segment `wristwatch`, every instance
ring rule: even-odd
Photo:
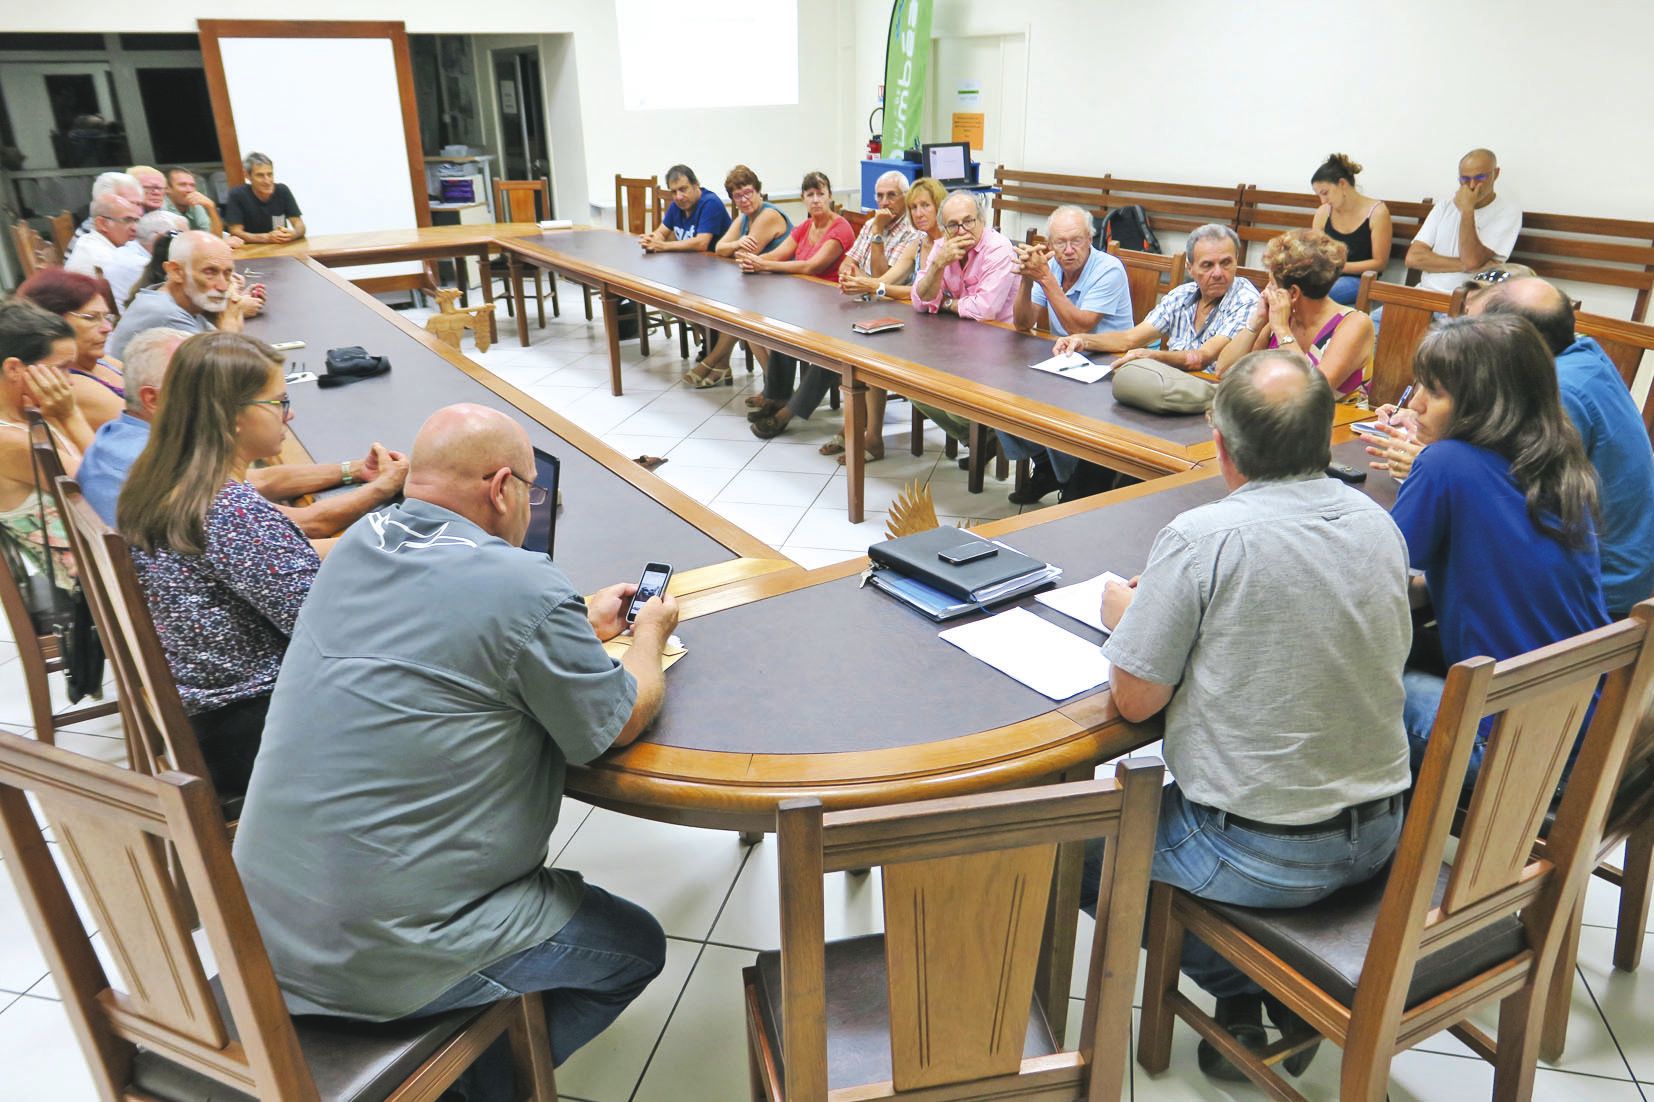
[[[1277,344],[1282,346],[1297,343],[1295,337],[1289,334],[1282,337],[1277,337]]]
[[[884,244],[886,239],[883,234],[876,234],[871,237],[870,242],[876,244]]]
[[[877,286],[875,297],[881,300],[887,297],[886,287],[885,283],[881,281]]]

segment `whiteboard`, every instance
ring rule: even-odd
[[[302,212],[308,236],[414,228],[418,223],[410,181],[408,151],[393,43],[389,38],[223,38],[219,46],[236,137],[243,158],[255,150],[273,159],[277,181],[289,186]],[[419,262],[349,267],[348,277],[355,279],[420,272]]]

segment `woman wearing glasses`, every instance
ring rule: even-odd
[[[38,271],[17,288],[17,295],[68,322],[76,337],[76,358],[70,369],[70,383],[80,410],[93,430],[119,416],[125,405],[121,362],[106,354],[106,345],[117,318],[112,312],[110,287],[105,280],[58,268],[46,268]]]
[[[220,796],[244,793],[262,733],[265,713],[297,615],[320,565],[319,555],[298,527],[247,482],[248,465],[280,453],[290,413],[281,356],[262,342],[237,334],[214,332],[191,336],[174,352],[148,443],[131,470],[117,505],[118,528],[132,545],[133,558],[163,650]]]
[[[725,185],[737,215],[723,236],[714,246],[715,255],[734,259],[738,253],[762,256],[776,250],[789,240],[793,228],[790,218],[763,194],[761,182],[751,168],[739,163],[727,173]],[[728,333],[721,333],[704,358],[681,378],[694,389],[708,389],[723,385],[734,385],[730,359],[739,341]],[[752,344],[753,357],[767,365],[768,351]]]

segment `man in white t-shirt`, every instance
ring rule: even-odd
[[[1522,212],[1517,203],[1496,193],[1495,186],[1500,173],[1495,154],[1487,149],[1474,149],[1459,160],[1458,187],[1450,203],[1436,203],[1407,250],[1405,267],[1421,271],[1420,288],[1451,293],[1465,280],[1466,275],[1505,261],[1513,249],[1522,226]]]
[[[64,266],[69,271],[94,276],[114,261],[118,250],[132,239],[142,212],[139,204],[114,192],[109,192],[94,199],[90,207],[95,229],[75,242]]]

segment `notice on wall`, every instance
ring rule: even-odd
[[[968,112],[979,110],[981,103],[981,89],[980,82],[975,80],[961,80],[956,86],[956,109]]]
[[[500,109],[502,114],[513,115],[518,114],[517,97],[517,86],[513,80],[500,80],[499,85],[499,91]]]
[[[956,112],[951,115],[952,123],[951,142],[969,142],[971,150],[978,152],[984,148],[985,114],[981,112]]]

